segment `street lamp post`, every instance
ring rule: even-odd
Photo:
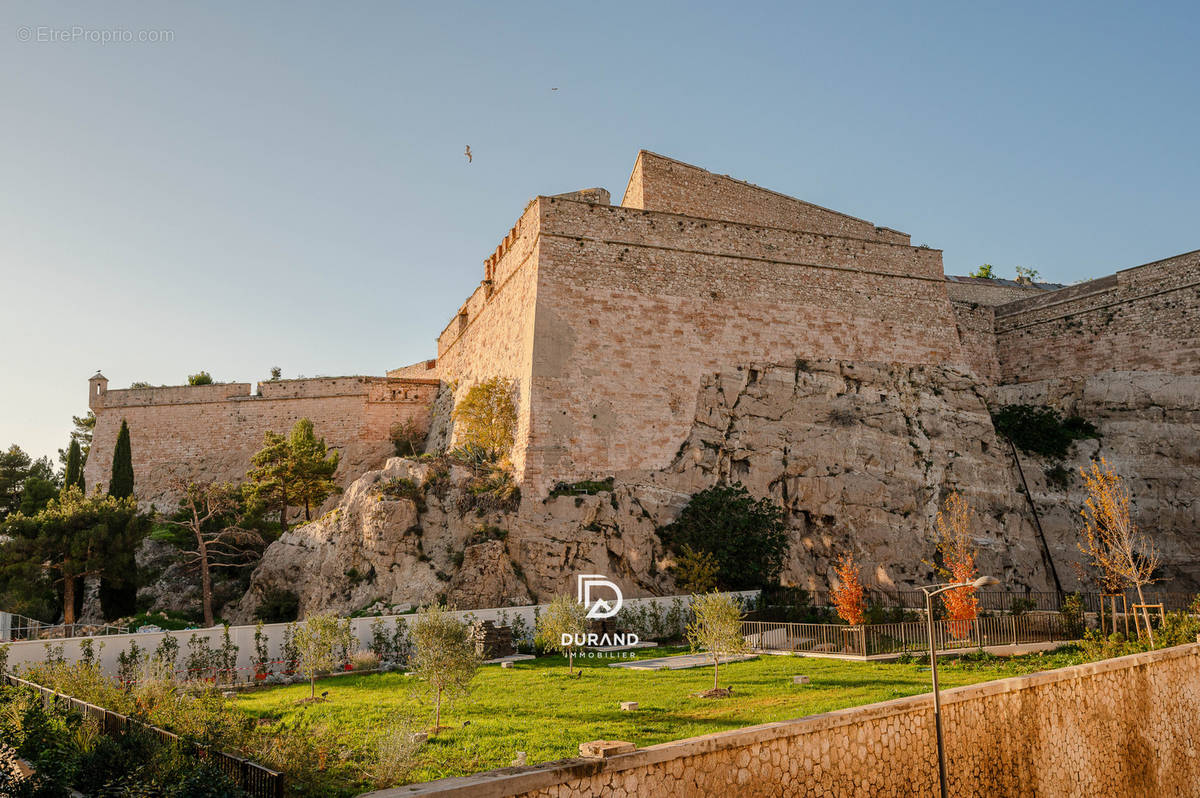
[[[946,771],[946,763],[941,715],[941,707],[937,668],[935,635],[932,604],[933,597],[949,590],[964,588],[977,588],[998,584],[999,580],[990,576],[983,576],[970,583],[939,584],[921,587],[926,600],[927,627],[934,706],[934,713],[940,794],[941,798],[948,798]]]

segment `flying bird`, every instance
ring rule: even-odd
[[[469,145],[467,145],[464,154],[468,159],[468,163],[472,163],[473,159],[471,149]]]
[[[555,87],[551,88],[551,91],[557,91],[559,90],[558,87]]]

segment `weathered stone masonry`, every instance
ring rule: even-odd
[[[316,434],[343,454],[338,477],[345,482],[370,468],[379,466],[392,452],[388,431],[395,422],[413,418],[421,427],[429,424],[429,410],[438,386],[438,380],[371,377],[344,377],[260,382],[254,391],[249,383],[108,390],[108,380],[97,374],[89,383],[89,406],[97,417],[91,453],[86,464],[85,477],[88,487],[107,485],[115,442],[122,420],[129,422],[137,497],[143,502],[165,504],[173,500],[169,484],[177,477],[200,481],[237,481],[242,478],[268,430],[285,434],[297,420],[306,417],[313,421]]]
[[[352,378],[264,383],[257,398],[248,384],[92,392],[99,420],[89,482],[103,485],[119,420],[131,421],[140,493],[155,499],[172,473],[237,479],[265,429],[284,429],[305,414],[344,455],[346,478],[382,463],[389,423],[409,416],[424,419],[435,394],[439,395],[434,442],[453,442],[449,408],[474,383],[497,375],[516,384],[518,427],[512,460],[525,497],[542,498],[555,482],[612,476],[639,479],[674,462],[693,425],[702,384],[732,370],[751,370],[819,360],[949,367],[973,373],[981,389],[1124,369],[1178,376],[1200,374],[1200,252],[1188,253],[1071,287],[944,276],[940,250],[912,246],[907,234],[648,152],[640,153],[618,206],[602,188],[534,198],[484,262],[483,279],[438,336],[436,358],[389,372],[389,378]],[[412,395],[385,397],[397,385]]]

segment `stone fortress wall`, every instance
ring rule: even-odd
[[[88,483],[103,484],[121,416],[130,419],[138,475],[155,494],[167,471],[236,477],[265,432],[308,415],[328,441],[363,463],[385,450],[387,426],[404,417],[426,417],[439,386],[440,442],[452,439],[447,409],[474,383],[496,375],[514,380],[519,419],[513,466],[528,495],[543,495],[554,483],[664,468],[675,457],[692,423],[700,383],[723,368],[834,359],[962,367],[986,384],[1015,383],[1122,368],[1194,375],[1200,373],[1200,288],[1194,277],[1200,252],[1192,252],[1072,287],[944,276],[940,250],[911,246],[909,235],[645,151],[638,156],[620,206],[602,188],[534,198],[484,263],[483,279],[437,338],[437,358],[388,372],[388,378],[351,377],[260,384],[261,396],[252,396],[250,384],[112,391],[91,396],[99,419]]]
[[[999,359],[998,383],[1021,383],[1068,376],[1085,376],[1107,371],[1146,371],[1177,375],[1200,375],[1200,249],[1121,271],[1112,275],[995,307],[995,344]]]
[[[286,434],[297,420],[306,417],[313,421],[316,434],[342,453],[339,481],[348,481],[382,462],[394,452],[388,433],[395,422],[412,419],[427,429],[430,409],[439,384],[437,380],[354,376],[244,383],[109,390],[107,379],[97,374],[89,383],[89,406],[97,417],[91,452],[84,471],[87,488],[107,487],[114,447],[122,420],[129,425],[135,480],[135,492],[140,501],[166,507],[172,500],[171,483],[177,478],[199,481],[239,481],[250,466],[250,457],[261,448],[266,431]]]

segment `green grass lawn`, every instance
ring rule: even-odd
[[[450,727],[422,746],[414,782],[508,766],[519,751],[526,751],[529,764],[577,755],[580,742],[598,739],[620,739],[643,746],[750,725],[795,718],[929,691],[930,673],[916,664],[875,663],[783,656],[763,656],[756,660],[721,666],[721,686],[734,686],[733,698],[703,699],[688,695],[712,687],[712,668],[677,671],[636,671],[606,667],[611,660],[585,660],[572,678],[562,657],[546,657],[518,663],[511,669],[482,666],[468,696],[443,709],[442,725]],[[381,730],[399,718],[414,717],[417,729],[432,726],[432,710],[419,682],[407,674],[389,674],[332,677],[318,682],[317,692],[329,691],[329,701],[315,704],[296,703],[308,695],[308,686],[294,685],[241,694],[235,705],[264,722],[279,722],[289,726],[325,726],[368,757]],[[1084,656],[1073,646],[1053,653],[1002,660],[986,656],[939,663],[943,686],[947,688],[1082,662]],[[620,712],[620,701],[639,701],[637,712]],[[811,684],[792,686],[792,675],[809,675]],[[646,658],[679,651],[662,648],[639,655]]]

